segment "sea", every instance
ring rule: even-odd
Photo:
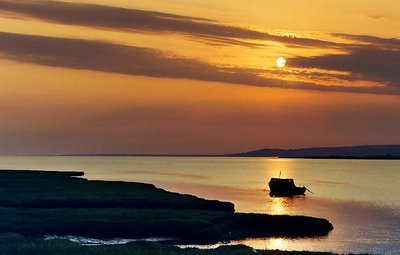
[[[299,159],[269,158],[203,157],[165,157],[61,156],[2,156],[0,160],[0,169],[25,170],[64,170],[85,171],[84,178],[92,180],[112,180],[150,183],[167,190],[206,198],[234,202],[236,212],[295,215],[303,215],[326,218],[333,224],[334,228],[328,236],[316,238],[266,238],[242,240],[223,244],[245,244],[257,249],[265,249],[321,251],[340,253],[360,253],[400,255],[400,160]],[[270,197],[267,184],[271,177],[280,177],[294,178],[297,186],[306,186],[309,190],[306,195],[287,198]],[[211,248],[221,244],[210,246],[195,246],[202,248]]]

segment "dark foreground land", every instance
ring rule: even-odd
[[[182,250],[169,244],[159,244],[137,243],[114,246],[85,247],[62,240],[47,241],[40,239],[45,235],[72,235],[106,239],[117,238],[140,238],[157,237],[172,238],[174,243],[214,243],[220,241],[256,237],[280,236],[289,237],[309,237],[326,235],[334,228],[327,220],[303,216],[276,216],[256,214],[235,213],[233,203],[201,199],[190,195],[183,195],[166,191],[149,184],[105,181],[90,181],[80,177],[84,172],[7,171],[0,170],[0,254],[42,254],[46,252],[52,254],[250,254],[254,251],[247,247],[227,247],[212,251],[199,253],[199,250]],[[223,249],[233,249],[228,251]]]
[[[15,254],[22,255],[43,254],[50,255],[54,254],[61,255],[141,255],[252,255],[256,254],[263,255],[298,255],[302,254],[307,255],[333,255],[332,253],[312,252],[301,251],[297,252],[293,251],[263,250],[254,250],[249,247],[241,245],[233,246],[222,246],[216,249],[203,250],[191,248],[189,249],[181,249],[172,245],[143,242],[136,242],[123,245],[101,246],[84,246],[63,240],[52,240],[48,241],[25,237],[14,234],[0,234],[0,255],[6,255]]]
[[[331,253],[295,251],[261,250],[254,250],[249,247],[243,245],[231,246],[224,246],[214,249],[204,250],[192,248],[188,249],[182,249],[172,245],[144,242],[135,242],[122,245],[98,246],[82,246],[78,244],[63,240],[52,240],[48,241],[25,237],[14,234],[0,235],[0,255],[6,255],[15,254],[22,255],[43,254],[50,255],[54,254],[61,255],[144,255],[252,255],[256,254],[263,255],[298,255],[302,254],[307,255],[335,255]]]

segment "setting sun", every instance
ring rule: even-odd
[[[281,68],[285,67],[286,63],[286,59],[282,57],[279,57],[276,61],[276,65],[280,68]]]

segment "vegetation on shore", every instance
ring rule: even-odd
[[[22,243],[24,247],[39,247],[44,251],[48,245],[60,245],[69,249],[78,249],[75,244],[55,241],[39,241],[45,235],[72,235],[99,238],[142,238],[155,237],[172,238],[175,243],[214,243],[220,241],[256,237],[280,236],[291,237],[306,237],[327,235],[333,228],[329,220],[303,216],[277,216],[258,214],[235,213],[233,204],[165,191],[149,184],[108,181],[92,181],[81,178],[83,172],[56,172],[0,170],[0,234],[0,242],[4,243],[7,238],[16,243]],[[174,248],[170,252],[162,254],[182,254]],[[133,250],[143,248],[131,243]],[[95,254],[89,249],[82,254]],[[158,249],[160,244],[154,244],[151,248]],[[4,250],[6,246],[2,246],[0,250]]]
[[[0,234],[0,255],[5,255],[16,254],[21,255],[44,254],[71,255],[71,254],[82,255],[169,255],[255,255],[253,254],[265,255],[334,255],[331,253],[295,251],[261,250],[255,250],[249,247],[243,245],[227,246],[222,246],[218,248],[205,250],[193,248],[182,249],[172,245],[146,242],[134,242],[122,245],[96,246],[84,246],[65,240],[43,240],[35,238],[25,237],[15,234]]]
[[[171,192],[158,188],[151,184],[111,181],[103,181],[87,180],[83,178],[76,178],[84,175],[83,172],[30,171],[29,171],[0,170],[0,207],[25,208],[120,208],[147,209],[158,209],[156,208],[179,210],[208,210],[215,211],[234,212],[234,205],[229,202],[224,202],[213,200],[208,200],[189,195],[183,195]]]
[[[77,209],[65,208],[50,209],[34,208],[0,208],[0,232],[11,232],[29,236],[39,237],[45,235],[74,235],[98,238],[137,238],[160,237],[172,238],[184,243],[211,243],[223,240],[241,239],[251,237],[286,236],[286,237],[317,236],[326,235],[330,228],[329,222],[325,220],[301,216],[276,216],[251,214],[190,210],[144,209],[114,208],[81,208]]]

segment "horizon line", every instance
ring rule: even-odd
[[[308,147],[286,148],[270,148],[266,147],[262,148],[243,151],[230,153],[215,154],[213,153],[209,154],[205,153],[206,154],[178,154],[174,153],[170,154],[166,153],[113,153],[108,152],[78,153],[63,153],[59,154],[54,153],[34,154],[20,154],[0,155],[1,156],[61,156],[65,157],[70,156],[134,156],[141,157],[139,156],[160,157],[224,157],[248,153],[256,151],[267,150],[278,150],[287,151],[298,150],[311,149],[344,148],[367,147],[395,146],[400,146],[400,142],[399,144],[370,144],[352,145],[330,146],[316,146]]]

